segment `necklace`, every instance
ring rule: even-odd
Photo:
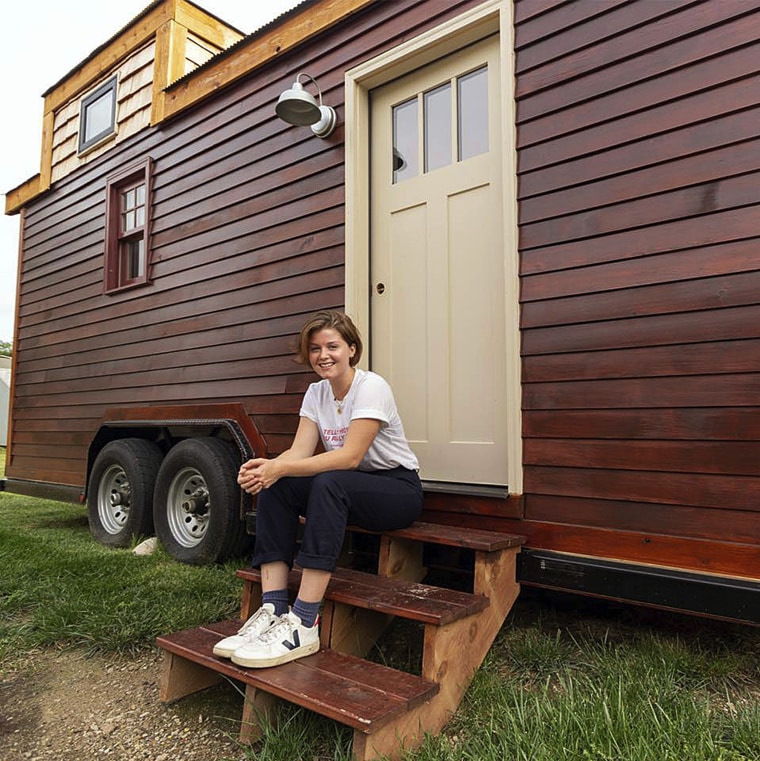
[[[348,384],[342,394],[340,394],[341,398],[339,400],[337,395],[333,395],[333,401],[336,406],[336,410],[338,415],[342,415],[344,404],[345,406],[346,399],[351,387],[353,380],[353,373],[351,377]]]

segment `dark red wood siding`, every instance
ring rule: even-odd
[[[525,532],[530,546],[760,578],[760,216],[757,205],[760,158],[760,0],[515,0],[515,23],[525,499],[507,510],[495,500],[430,495],[427,508],[441,520]],[[325,142],[275,119],[272,104],[299,70],[318,78],[327,103],[336,106],[342,124],[344,71],[478,3],[443,0],[381,2],[159,128],[147,130],[66,179],[26,211],[12,455],[9,476],[82,485],[86,446],[106,407],[242,400],[276,453],[285,447],[295,427],[299,399],[311,375],[291,362],[291,342],[306,313],[344,303],[343,127]],[[151,285],[107,297],[102,290],[105,177],[149,154],[155,162]],[[522,510],[523,521],[504,520]]]
[[[27,209],[20,294],[14,417],[8,476],[83,486],[88,444],[107,407],[241,400],[251,412],[273,453],[286,447],[295,428],[300,397],[313,376],[292,361],[293,339],[306,315],[320,308],[344,305],[344,228],[343,79],[345,70],[460,12],[474,2],[380,2],[167,124],[144,131],[60,182]],[[151,285],[114,295],[103,295],[105,185],[108,175],[148,155],[154,160]],[[328,140],[316,139],[308,129],[288,126],[274,115],[274,103],[302,69],[318,80],[326,102],[338,109],[340,125]]]
[[[732,573],[760,576],[760,216],[758,209],[760,178],[760,4],[752,0],[734,2],[670,0],[590,3],[520,0],[515,4],[522,321],[525,518],[535,546]],[[733,549],[704,540],[739,543]]]

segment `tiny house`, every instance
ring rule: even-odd
[[[283,451],[296,427],[299,401],[312,377],[292,361],[293,339],[306,315],[322,307],[345,308],[361,326],[368,348],[366,366],[389,378],[422,470],[426,520],[471,529],[494,529],[526,536],[517,569],[520,583],[760,624],[760,223],[757,174],[760,164],[759,0],[604,0],[308,0],[248,36],[187,0],[157,0],[46,92],[40,173],[7,193],[6,213],[21,215],[20,265],[5,490],[87,502],[94,536],[117,547],[154,527],[176,558],[210,563],[241,549],[253,506],[233,484],[240,458]],[[274,105],[295,80],[338,115],[328,135],[278,119]]]

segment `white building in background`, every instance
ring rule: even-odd
[[[0,356],[0,446],[7,446],[7,433],[10,402],[11,366],[11,357]]]

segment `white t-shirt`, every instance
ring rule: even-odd
[[[380,375],[356,368],[352,384],[346,396],[340,405],[336,404],[329,381],[325,379],[310,385],[303,400],[299,416],[308,418],[318,426],[322,442],[327,451],[338,449],[343,446],[350,421],[357,419],[372,419],[381,421],[380,429],[357,469],[366,471],[391,469],[400,466],[412,470],[419,470],[418,460],[409,447],[398,412],[390,385]]]

